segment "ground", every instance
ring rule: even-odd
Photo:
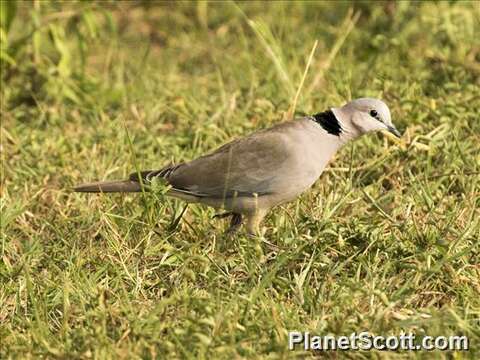
[[[287,332],[293,330],[341,336],[363,331],[386,335],[414,332],[418,335],[468,335],[471,344],[468,352],[330,352],[320,354],[332,358],[478,358],[480,351],[480,155],[480,8],[476,2],[389,2],[253,3],[49,2],[17,3],[1,1],[1,141],[0,358],[169,358],[288,358],[317,356],[314,352],[288,351]],[[231,239],[222,238],[228,221],[212,219],[214,210],[191,204],[178,224],[174,221],[184,209],[184,203],[157,195],[89,195],[72,193],[73,185],[92,180],[121,179],[136,169],[156,168],[197,157],[232,139],[303,113],[311,114],[365,96],[382,98],[390,107],[394,124],[405,134],[399,141],[381,133],[364,137],[341,150],[313,188],[297,200],[273,211],[263,224],[263,239],[251,239],[242,233]]]

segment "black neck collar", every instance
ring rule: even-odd
[[[311,120],[312,120],[319,124],[325,130],[330,134],[337,136],[340,136],[342,129],[340,123],[331,109],[323,112],[315,114],[316,115],[311,116]]]

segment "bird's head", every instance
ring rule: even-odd
[[[370,98],[359,98],[348,103],[339,109],[344,120],[344,124],[349,132],[351,132],[353,136],[359,136],[372,131],[386,130],[398,137],[402,136],[401,135],[392,122],[390,112],[388,106],[381,100]]]

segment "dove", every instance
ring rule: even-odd
[[[166,166],[158,170],[149,170],[133,173],[125,180],[96,182],[79,185],[73,189],[77,192],[98,193],[107,193],[118,192],[123,193],[149,191],[154,181],[161,180],[170,186],[166,195],[192,203],[198,203],[227,211],[219,217],[231,217],[228,233],[233,233],[239,229],[245,218],[247,234],[255,236],[260,234],[260,223],[272,208],[295,199],[311,187],[316,182],[335,153],[347,143],[371,132],[385,130],[398,137],[402,136],[392,122],[389,108],[383,101],[371,98],[361,98],[316,114],[284,122],[227,143],[209,154],[199,157],[194,160]]]

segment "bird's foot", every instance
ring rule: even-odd
[[[232,219],[231,217],[230,225],[225,234],[225,235],[230,236],[231,236],[237,232],[241,226],[242,222],[242,215],[240,214],[235,213],[231,213]]]
[[[242,216],[243,215],[231,212],[227,212],[229,213],[218,214],[213,217],[216,218],[223,218],[231,216],[230,225],[223,235],[219,240],[217,244],[217,248],[221,251],[226,249],[227,241],[234,236],[241,226],[242,222]]]
[[[233,212],[225,212],[223,213],[216,214],[211,218],[214,219],[221,219],[231,216],[235,215],[234,214]]]

